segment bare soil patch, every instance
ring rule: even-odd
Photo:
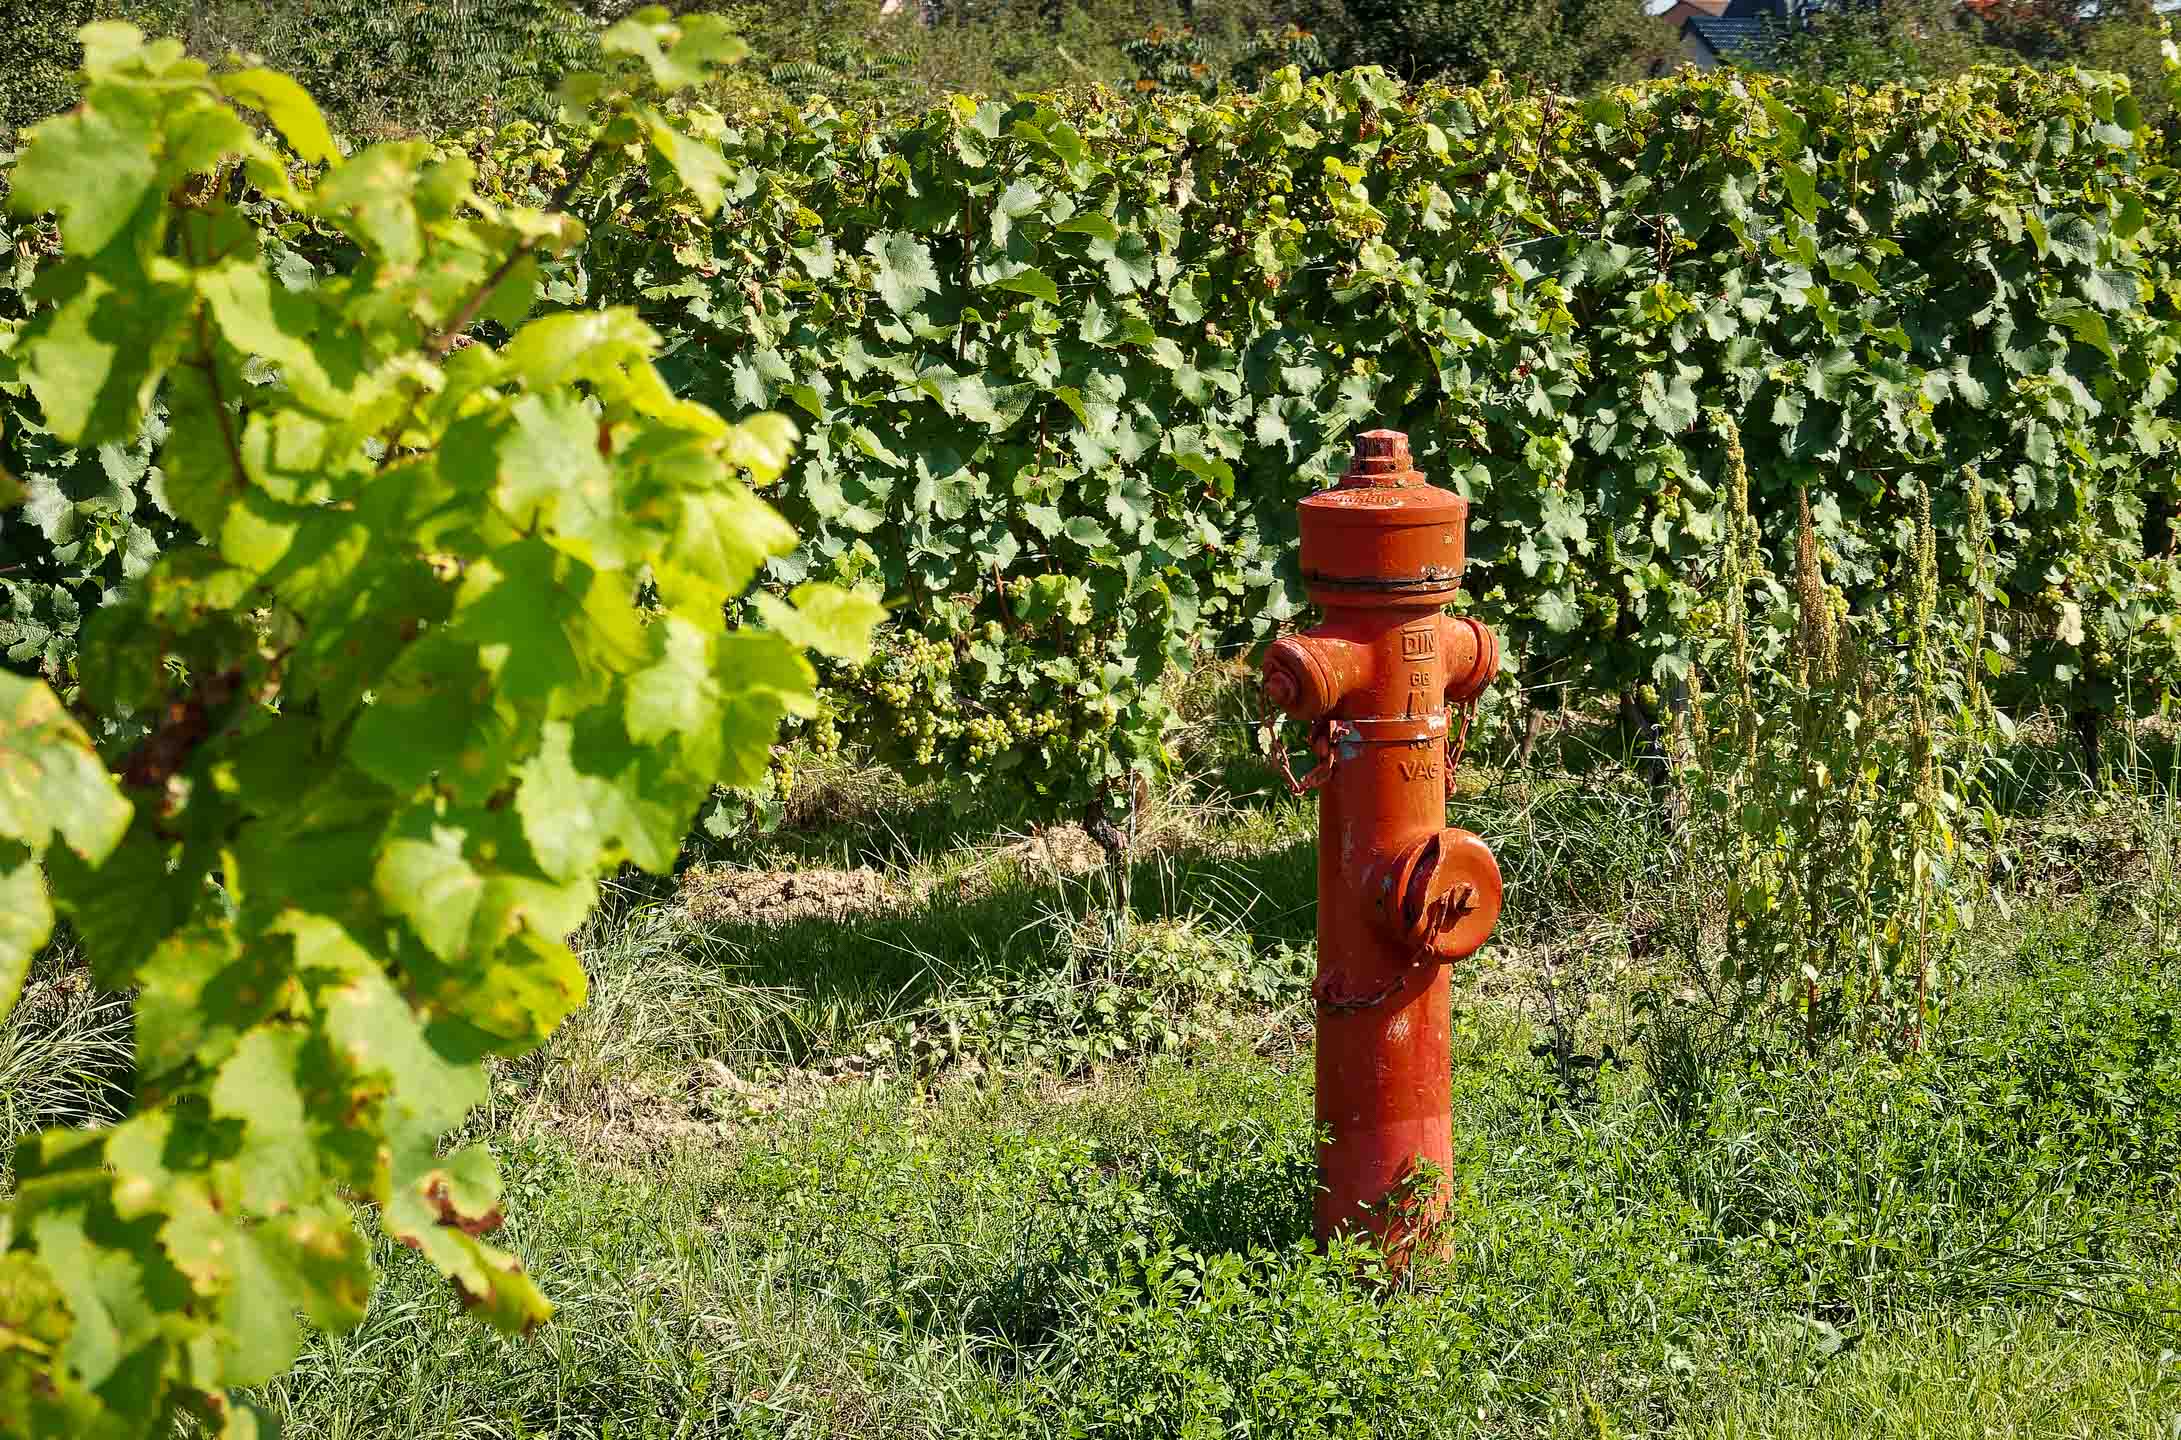
[[[703,922],[754,925],[777,925],[812,919],[838,919],[876,913],[915,898],[909,888],[878,870],[867,867],[849,868],[806,867],[756,870],[724,865],[692,867],[680,883],[679,902],[692,917]]]
[[[1011,861],[1022,871],[1029,874],[1050,873],[1071,877],[1095,871],[1105,864],[1105,853],[1094,838],[1080,825],[1069,823],[1052,826],[1004,845],[991,853],[991,862]]]
[[[757,869],[720,864],[693,867],[681,879],[678,896],[681,907],[698,922],[737,925],[779,925],[808,920],[839,920],[892,912],[928,899],[934,880],[910,878],[871,867],[794,866]],[[956,900],[978,895],[1009,869],[1032,879],[1072,878],[1097,871],[1104,865],[1104,852],[1086,830],[1072,823],[1052,826],[983,851],[948,882]]]
[[[677,1151],[727,1147],[779,1116],[816,1109],[846,1089],[883,1083],[890,1077],[868,1056],[838,1056],[746,1078],[714,1057],[698,1061],[681,1074],[650,1075],[613,1081],[579,1098],[561,1097],[520,1110],[512,1128],[519,1134],[547,1134],[618,1163],[635,1163]]]

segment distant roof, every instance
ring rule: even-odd
[[[1761,65],[1766,61],[1778,37],[1779,26],[1767,24],[1767,16],[1718,16],[1694,15],[1684,22],[1684,31],[1694,30],[1705,45],[1722,59],[1744,65]]]

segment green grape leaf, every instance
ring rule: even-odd
[[[265,1219],[245,1229],[239,1246],[238,1289],[254,1301],[246,1323],[273,1334],[278,1345],[302,1338],[287,1328],[298,1310],[323,1331],[337,1333],[354,1328],[366,1315],[372,1277],[368,1246],[346,1205],[322,1203]],[[272,1363],[275,1351],[245,1342],[233,1347],[228,1383],[239,1385],[264,1384],[289,1366]]]
[[[766,625],[794,645],[852,663],[861,663],[870,657],[873,629],[886,618],[883,605],[870,594],[812,581],[797,587],[784,601],[763,592],[753,598]]]
[[[28,1224],[31,1247],[61,1291],[73,1325],[59,1357],[79,1382],[90,1388],[100,1388],[120,1369],[129,1350],[144,1337],[154,1322],[145,1294],[141,1262],[125,1252],[95,1244],[87,1232],[83,1208],[43,1208]]]
[[[86,862],[98,864],[115,848],[130,821],[133,812],[91,746],[88,736],[43,683],[0,671],[0,837],[18,840],[38,856],[55,833]]]
[[[1581,612],[1573,599],[1562,590],[1549,590],[1540,594],[1535,603],[1535,615],[1549,633],[1562,634],[1575,630],[1581,622]]]
[[[98,1403],[62,1369],[42,1362],[68,1347],[74,1322],[67,1298],[41,1259],[25,1250],[0,1253],[0,1330],[13,1342],[0,1350],[0,1414],[8,1415],[37,1435],[91,1435],[99,1422]]]
[[[1178,452],[1174,457],[1176,464],[1222,494],[1232,494],[1236,479],[1233,467],[1228,462],[1200,452]]]
[[[505,782],[529,729],[523,714],[498,691],[476,648],[443,631],[406,654],[384,677],[350,731],[346,755],[361,771],[397,791],[410,792],[437,778],[467,802],[480,803]]]
[[[647,68],[654,84],[669,92],[702,84],[712,67],[736,63],[748,55],[748,47],[719,15],[694,14],[676,22],[668,20],[662,8],[648,7],[607,28],[599,38],[606,55],[638,58]]]
[[[1661,431],[1677,436],[1695,423],[1699,403],[1688,374],[1679,373],[1669,380],[1656,369],[1646,371],[1640,382],[1639,396],[1644,413]]]
[[[355,379],[353,357],[340,364],[342,373],[336,377],[314,339],[321,313],[313,292],[296,292],[275,284],[271,275],[254,254],[243,259],[198,271],[196,283],[226,339],[240,350],[266,358],[281,368],[283,378],[307,403],[322,414],[341,415],[351,407],[347,392]]]
[[[259,1415],[224,1391],[271,1382],[299,1353],[303,1321],[338,1330],[363,1317],[373,1277],[352,1200],[448,1275],[466,1305],[518,1332],[551,1313],[518,1261],[478,1238],[500,1221],[500,1184],[490,1151],[442,1144],[487,1094],[479,1059],[531,1051],[587,996],[584,967],[567,944],[615,864],[668,868],[712,785],[761,776],[784,715],[816,713],[815,676],[797,643],[753,624],[729,633],[729,609],[768,563],[803,581],[795,531],[753,490],[787,471],[799,433],[777,414],[731,425],[653,367],[663,339],[628,306],[590,308],[596,253],[552,264],[586,237],[579,221],[524,204],[532,170],[421,140],[374,145],[343,161],[324,116],[295,81],[259,68],[215,79],[179,45],[116,24],[86,30],[84,103],[38,130],[8,180],[15,208],[59,208],[64,252],[41,226],[1,239],[27,318],[0,330],[0,392],[12,478],[0,498],[25,500],[34,574],[0,587],[0,639],[12,663],[67,667],[51,645],[96,602],[78,664],[86,708],[113,712],[129,797],[44,686],[0,673],[0,1002],[61,914],[74,924],[100,984],[131,991],[136,1010],[134,1114],[105,1134],[40,1133],[22,1142],[0,1268],[0,1425],[59,1434],[161,1434],[187,1409],[212,1433],[250,1435]],[[586,204],[639,174],[683,216],[760,181],[713,110],[668,113],[638,98],[632,68],[566,89],[604,128],[581,162],[552,159]],[[719,19],[644,12],[610,33],[659,85],[684,85],[742,50]],[[865,656],[875,603],[818,579],[777,604],[782,626],[839,655]],[[824,423],[861,405],[861,392],[775,337],[750,374]],[[926,366],[922,382],[997,433],[1017,421],[1030,383]],[[938,288],[929,250],[900,226],[885,280],[907,305]],[[255,107],[322,176],[298,187],[236,108]],[[813,284],[852,283],[826,246],[796,245]],[[873,473],[842,510],[875,527],[888,480]],[[869,419],[907,449],[912,431],[877,411]],[[945,462],[952,491],[976,488],[959,456]],[[561,310],[526,322],[541,292]]]
[[[1092,236],[1094,241],[1110,246],[1120,240],[1122,232],[1110,217],[1096,212],[1090,212],[1076,216],[1059,224],[1056,228],[1058,234]]]
[[[458,1020],[476,1032],[490,1052],[505,1055],[522,1055],[544,1041],[566,1016],[583,1006],[588,994],[588,981],[581,962],[565,943],[528,930],[517,933],[480,974],[449,982],[431,992],[437,1017]],[[680,807],[684,832],[700,796],[692,789],[688,803]]]
[[[310,163],[332,164],[342,157],[322,112],[306,90],[289,76],[263,68],[249,68],[221,76],[217,83],[226,94],[264,113],[299,157]]]
[[[1056,305],[1060,299],[1060,293],[1054,281],[1042,271],[1034,268],[1026,268],[992,282],[992,288],[1026,295]]]
[[[368,147],[329,169],[318,181],[316,196],[320,209],[382,267],[399,272],[415,266],[422,257],[425,236],[415,199],[426,149],[420,142],[383,142]]]
[[[0,859],[0,1018],[13,1011],[31,962],[50,937],[54,916],[40,868],[26,855],[12,861]]]
[[[1806,221],[1814,221],[1819,213],[1815,174],[1800,164],[1788,162],[1782,164],[1779,172],[1794,208]]]
[[[2099,238],[2097,229],[2089,219],[2080,213],[2068,213],[2051,224],[2049,232],[2049,249],[2053,257],[2068,263],[2085,267],[2094,266],[2098,260]]]
[[[464,1122],[470,1110],[488,1097],[482,1069],[451,1062],[432,1047],[408,1002],[395,990],[377,963],[340,927],[319,917],[292,913],[280,921],[276,931],[292,939],[299,979],[315,996],[330,1051],[349,1077],[350,1103],[360,1106],[377,1099],[386,1108],[389,1133],[425,1143]]]
[[[115,275],[85,274],[72,294],[33,318],[18,343],[23,377],[39,402],[47,429],[70,444],[93,444],[132,439],[138,432],[176,347],[175,332],[187,316],[187,291],[152,281],[131,264],[119,267]]]
[[[210,1339],[219,1357],[218,1379],[224,1385],[259,1386],[288,1369],[301,1349],[302,1332],[296,1316],[306,1297],[298,1276],[268,1253],[267,1241],[278,1234],[279,1224],[244,1224],[187,1182],[170,1182],[166,1189],[175,1202],[158,1236],[175,1267],[190,1279],[212,1321]]]
[[[656,334],[629,309],[612,309],[544,315],[527,322],[500,352],[499,359],[507,377],[534,391],[550,390],[577,380],[595,378],[647,358],[658,343]]]
[[[646,539],[630,522],[618,500],[614,471],[600,453],[599,424],[579,396],[533,394],[519,397],[505,413],[475,416],[452,427],[440,454],[441,471],[459,492],[490,493],[501,510],[527,532],[548,531],[582,546],[578,552],[593,567],[614,569],[639,557]]]
[[[279,1213],[307,1203],[321,1193],[326,1181],[318,1163],[319,1144],[309,1120],[299,1079],[311,1037],[298,1027],[261,1025],[241,1037],[218,1071],[209,1093],[213,1114],[241,1122],[241,1146],[237,1157],[245,1203],[259,1215]]]
[[[1853,285],[1866,293],[1874,295],[1882,293],[1879,283],[1867,266],[1858,261],[1839,261],[1827,259],[1827,271],[1832,279]]]
[[[164,937],[137,971],[136,1046],[141,1077],[155,1082],[188,1065],[221,1065],[244,1033],[270,1017],[281,1003],[294,968],[292,945],[280,939],[266,939],[245,948],[225,929],[202,924]]]
[[[730,427],[725,434],[724,455],[729,464],[748,472],[758,484],[770,483],[784,471],[798,441],[799,434],[793,420],[773,412],[750,416]]]
[[[701,627],[670,611],[650,627],[651,663],[634,673],[628,681],[625,716],[628,737],[637,745],[647,745],[675,736],[698,737],[716,729],[725,693],[714,673],[713,636]]]
[[[1088,249],[1091,258],[1100,262],[1111,291],[1116,294],[1129,294],[1150,287],[1156,275],[1155,263],[1148,244],[1140,233],[1130,230],[1109,241],[1102,237],[1094,239]]]
[[[809,662],[779,635],[743,630],[718,637],[717,674],[726,697],[720,729],[721,758],[716,779],[726,785],[756,784],[764,775],[780,717],[791,714],[808,718],[817,713],[815,677]]]
[[[379,896],[390,911],[407,919],[428,950],[446,962],[481,963],[525,927],[556,938],[576,929],[596,897],[589,875],[563,880],[509,862],[527,851],[500,811],[451,812],[443,817],[414,811],[384,846],[373,877]]]
[[[928,247],[912,235],[896,233],[872,236],[865,249],[876,263],[875,288],[888,307],[898,314],[907,315],[916,309],[922,295],[938,293],[939,278]]]
[[[2099,310],[2117,314],[2134,312],[2141,304],[2141,284],[2133,270],[2090,268],[2080,282],[2082,297]]]
[[[716,490],[686,491],[679,496],[679,523],[664,550],[658,570],[659,588],[669,602],[714,608],[745,588],[766,559],[791,552],[797,540],[793,529],[775,510],[742,485],[730,483]]]
[[[732,174],[731,166],[723,154],[714,146],[690,136],[664,118],[650,115],[649,136],[652,150],[696,199],[702,212],[708,217],[715,215],[724,203],[726,184]]]
[[[497,698],[519,706],[540,703],[569,708],[604,696],[612,673],[635,667],[643,653],[641,630],[627,593],[616,586],[611,576],[563,553],[539,536],[506,545],[473,563],[466,574],[445,632],[450,642],[472,647],[496,685]]]
[[[654,873],[670,870],[695,808],[695,798],[685,807],[644,780],[648,778],[632,746],[624,753],[584,756],[587,768],[577,769],[573,727],[558,722],[545,726],[540,751],[521,769],[514,803],[541,869],[556,881],[572,881],[588,875],[601,863],[618,864],[626,860]]]
[[[991,214],[991,236],[994,247],[1003,250],[1007,249],[1015,222],[1039,213],[1045,201],[1045,193],[1034,180],[1019,176],[1007,186],[994,201]]]
[[[382,1213],[382,1227],[395,1239],[417,1249],[451,1280],[463,1308],[504,1333],[526,1335],[551,1318],[553,1308],[524,1269],[520,1258],[490,1246],[455,1226],[438,1222],[438,1207],[426,1199],[413,1199],[405,1188],[399,1200]]]
[[[50,211],[60,215],[63,238],[73,254],[89,257],[108,248],[154,195],[159,184],[158,114],[150,97],[129,89],[104,92],[98,103],[55,116],[32,128],[11,175],[9,203],[14,213],[27,217]]]
[[[2046,317],[2060,324],[2078,341],[2100,352],[2110,362],[2119,362],[2106,317],[2081,302],[2069,300],[2056,303],[2046,310]]]

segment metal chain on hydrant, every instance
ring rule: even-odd
[[[1286,745],[1280,734],[1280,713],[1260,691],[1261,716],[1260,724],[1284,782],[1292,795],[1301,796],[1321,788],[1331,780],[1337,761],[1337,752],[1333,749],[1338,737],[1335,732],[1342,722],[1322,718],[1311,725],[1308,735],[1308,747],[1320,762],[1300,780],[1293,774]]]
[[[1360,996],[1346,996],[1335,993],[1329,985],[1327,977],[1319,976],[1312,984],[1313,997],[1318,1007],[1325,1010],[1344,1013],[1352,1013],[1376,1008],[1408,985],[1418,965],[1413,958],[1409,965],[1397,974],[1396,978],[1380,989]]]
[[[1447,801],[1451,802],[1457,795],[1457,773],[1465,753],[1467,740],[1479,702],[1473,699],[1459,703],[1456,707],[1460,715],[1459,728],[1451,745],[1444,775]]]
[[[1357,996],[1338,995],[1327,983],[1327,977],[1321,976],[1313,981],[1312,994],[1319,1007],[1331,1011],[1349,1013],[1376,1008],[1406,987],[1417,973],[1447,962],[1433,957],[1428,939],[1417,945],[1393,979],[1375,991]],[[1468,891],[1457,905],[1458,912],[1465,909]]]

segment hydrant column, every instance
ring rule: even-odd
[[[1450,1123],[1449,982],[1444,962],[1474,953],[1499,916],[1502,880],[1490,852],[1477,836],[1445,825],[1452,709],[1476,700],[1498,669],[1497,643],[1481,623],[1444,614],[1463,569],[1467,502],[1429,484],[1412,468],[1405,434],[1381,429],[1360,435],[1350,468],[1338,485],[1301,502],[1301,560],[1310,597],[1326,614],[1320,627],[1276,642],[1264,659],[1266,701],[1312,726],[1320,809],[1316,1080],[1322,1180],[1315,1218],[1320,1239],[1357,1227],[1376,1234],[1398,1263],[1443,1213],[1452,1158]]]

